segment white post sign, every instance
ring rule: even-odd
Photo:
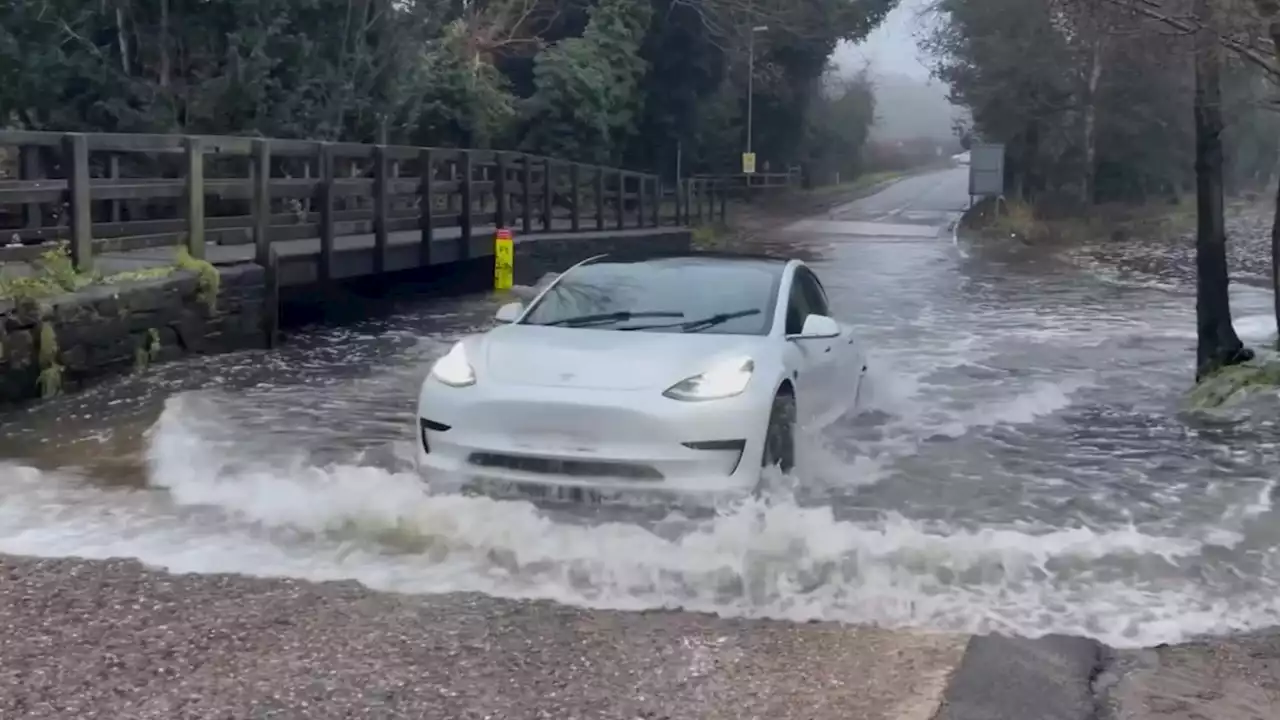
[[[1004,195],[1004,175],[1005,145],[997,143],[975,143],[970,148],[969,179],[969,193],[971,197],[999,197]]]

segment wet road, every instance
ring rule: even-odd
[[[355,579],[372,587],[418,594],[464,590],[626,609],[670,606],[789,619],[812,618],[965,631],[1082,634],[1127,647],[1280,622],[1280,532],[1271,497],[1280,458],[1276,425],[1212,423],[1180,417],[1176,401],[1190,379],[1194,298],[1182,290],[1128,284],[1046,258],[954,243],[949,228],[966,203],[963,169],[910,178],[878,194],[789,227],[768,242],[799,247],[823,276],[838,314],[860,326],[871,348],[872,384],[864,406],[811,437],[797,474],[797,502],[724,509],[714,518],[671,517],[644,525],[570,513],[547,514],[525,503],[424,495],[409,468],[413,398],[429,362],[460,334],[487,324],[501,299],[476,297],[404,307],[390,319],[298,333],[283,350],[202,359],[170,365],[0,420],[0,493],[0,552],[37,555],[126,556],[178,571],[230,571],[313,579]],[[1233,299],[1243,336],[1269,335],[1269,296],[1241,287]]]

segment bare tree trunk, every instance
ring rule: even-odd
[[[1271,238],[1271,254],[1274,315],[1279,329],[1280,327],[1280,187],[1278,185]],[[1269,18],[1268,31],[1273,43],[1275,58],[1280,62],[1280,14],[1280,10],[1273,1],[1258,0],[1259,10],[1264,13],[1263,17]],[[1270,182],[1271,177],[1274,173],[1274,164],[1267,172],[1266,182]],[[1277,349],[1280,349],[1280,338],[1277,342]]]
[[[115,6],[115,16],[118,48],[121,56],[121,70],[126,76],[131,75],[131,53],[124,6],[127,0],[119,0]]]
[[[165,89],[169,88],[172,74],[171,65],[170,0],[160,0],[160,31],[159,86]]]
[[[1221,367],[1240,363],[1253,357],[1252,351],[1244,348],[1232,325],[1225,246],[1226,241],[1224,208],[1221,86],[1222,59],[1214,22],[1212,0],[1195,0],[1196,14],[1201,20],[1201,29],[1196,32],[1194,113],[1196,144],[1197,235],[1196,240],[1197,284],[1197,382]]]
[[[1094,23],[1093,31],[1097,34],[1092,43],[1084,118],[1084,150],[1085,154],[1081,193],[1081,202],[1086,207],[1092,206],[1095,195],[1096,171],[1096,136],[1097,94],[1103,69],[1102,54],[1104,37]]]

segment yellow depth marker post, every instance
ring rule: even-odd
[[[495,265],[494,286],[496,290],[509,290],[513,284],[514,254],[514,247],[511,230],[502,228],[497,231],[495,238]]]

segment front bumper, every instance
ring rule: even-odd
[[[549,387],[480,384],[464,388],[447,387],[428,378],[419,397],[417,453],[419,471],[432,486],[448,490],[475,484],[514,484],[608,493],[703,496],[710,500],[740,496],[754,489],[758,481],[771,399],[748,392],[733,398],[701,402],[681,402],[650,391],[607,391]]]

